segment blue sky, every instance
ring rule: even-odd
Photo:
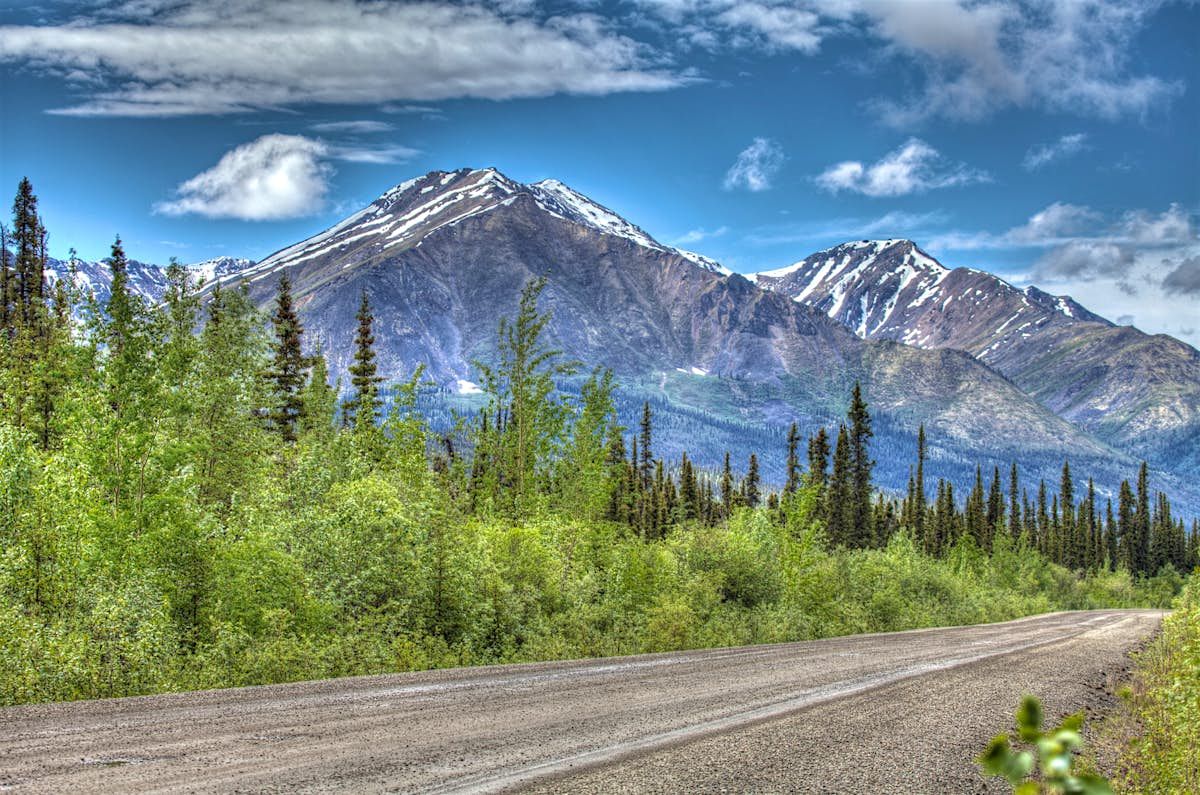
[[[28,175],[41,201],[53,255],[100,259],[117,233],[137,260],[194,262],[224,254],[257,259],[325,228],[408,177],[436,169],[494,166],[520,182],[556,177],[635,222],[663,242],[698,251],[742,273],[781,267],[829,245],[866,237],[910,237],[947,265],[976,267],[1074,297],[1110,318],[1200,344],[1200,60],[1200,6],[1189,2],[1066,0],[655,0],[473,3],[328,0],[92,0],[0,6],[0,189]]]

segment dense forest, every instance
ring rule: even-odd
[[[28,180],[21,182],[0,253],[0,703],[99,697],[455,665],[600,655],[811,638],[835,634],[1004,619],[1051,609],[1168,604],[1200,559],[1200,528],[1172,515],[1167,495],[1152,492],[1145,466],[1104,506],[1065,463],[1060,484],[1020,484],[1016,472],[978,471],[973,484],[925,483],[924,430],[919,433],[907,495],[888,496],[873,488],[872,418],[857,386],[840,431],[803,436],[795,426],[779,446],[713,471],[656,456],[655,415],[648,402],[636,429],[618,425],[613,375],[592,371],[577,395],[556,389],[556,381],[582,368],[545,346],[540,282],[530,283],[498,332],[498,358],[475,366],[489,405],[434,434],[419,409],[426,386],[419,371],[402,384],[384,384],[375,365],[373,312],[363,295],[349,384],[333,383],[320,347],[306,340],[285,275],[271,314],[260,314],[241,285],[198,285],[189,270],[172,262],[162,305],[149,306],[129,290],[121,241],[112,244],[112,297],[101,307],[73,279],[49,280],[45,274],[47,236]],[[782,460],[786,481],[770,489],[759,474],[765,459]]]

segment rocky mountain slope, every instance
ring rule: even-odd
[[[401,184],[332,229],[283,250],[242,272],[256,301],[266,308],[273,301],[280,273],[287,271],[310,339],[319,336],[335,370],[344,372],[350,360],[356,309],[365,289],[377,316],[377,349],[382,372],[392,381],[408,377],[419,363],[448,400],[473,394],[479,377],[471,362],[492,358],[498,319],[514,314],[521,285],[539,275],[549,279],[541,306],[553,313],[550,343],[586,366],[610,366],[618,376],[629,421],[644,398],[655,405],[662,455],[686,447],[703,462],[715,466],[726,448],[743,462],[751,451],[780,454],[765,463],[768,473],[782,465],[783,434],[794,420],[808,433],[842,415],[854,380],[861,380],[877,420],[876,448],[881,474],[901,486],[915,446],[916,425],[923,420],[937,444],[932,471],[943,465],[960,475],[978,460],[1005,463],[1015,457],[1040,463],[1047,474],[1063,460],[1103,462],[1113,473],[1134,463],[1044,408],[1003,377],[965,353],[862,340],[822,312],[764,289],[704,258],[660,244],[642,230],[556,181],[522,185],[491,169],[433,173]]]
[[[1162,460],[1179,459],[1197,472],[1200,467],[1200,353],[1195,349],[1166,335],[1148,335],[1133,328],[1116,326],[1067,297],[1049,295],[1033,287],[1018,289],[991,274],[965,268],[947,269],[906,239],[848,243],[811,256],[791,266],[750,276],[757,284],[824,312],[865,339],[896,341],[928,349],[963,349],[999,371],[1053,412],[1131,454]]]

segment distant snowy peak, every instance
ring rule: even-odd
[[[523,200],[533,202],[537,208],[556,218],[630,241],[635,245],[680,256],[705,269],[726,274],[730,272],[708,258],[664,246],[640,228],[559,181],[549,179],[528,186],[512,180],[492,168],[448,172],[436,171],[398,184],[367,207],[320,234],[278,252],[244,272],[254,281],[277,269],[333,255],[347,256],[360,260],[419,246],[430,234]]]
[[[47,277],[51,284],[69,276],[74,271],[75,285],[86,293],[90,294],[102,305],[107,303],[111,294],[112,272],[107,261],[92,262],[80,260],[72,262],[49,258],[47,264]],[[160,301],[167,287],[167,268],[158,265],[129,260],[126,267],[128,282],[131,291],[152,303]],[[185,266],[193,273],[197,282],[210,283],[217,280],[235,280],[254,266],[254,260],[224,256]]]
[[[220,280],[236,279],[255,265],[255,260],[223,256],[192,264],[187,266],[198,280],[202,280],[205,284]]]
[[[1110,324],[1066,296],[1052,296],[1031,287],[1022,291],[990,273],[964,268],[949,270],[908,240],[850,242],[815,254],[788,267],[750,275],[759,286],[782,293],[818,309],[866,339],[888,339],[925,348],[955,347],[967,350],[990,363],[1003,357],[1044,328],[1079,322]]]

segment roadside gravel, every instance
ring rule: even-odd
[[[1109,683],[1127,666],[1126,652],[1154,630],[1163,615],[1157,611],[1095,611],[1055,614],[999,624],[829,639],[802,643],[608,659],[439,671],[126,699],[0,709],[0,792],[416,792],[669,793],[702,792],[926,793],[1002,791],[979,778],[973,759],[992,735],[1008,728],[1022,692],[1040,694],[1051,719],[1084,708],[1103,708]]]

